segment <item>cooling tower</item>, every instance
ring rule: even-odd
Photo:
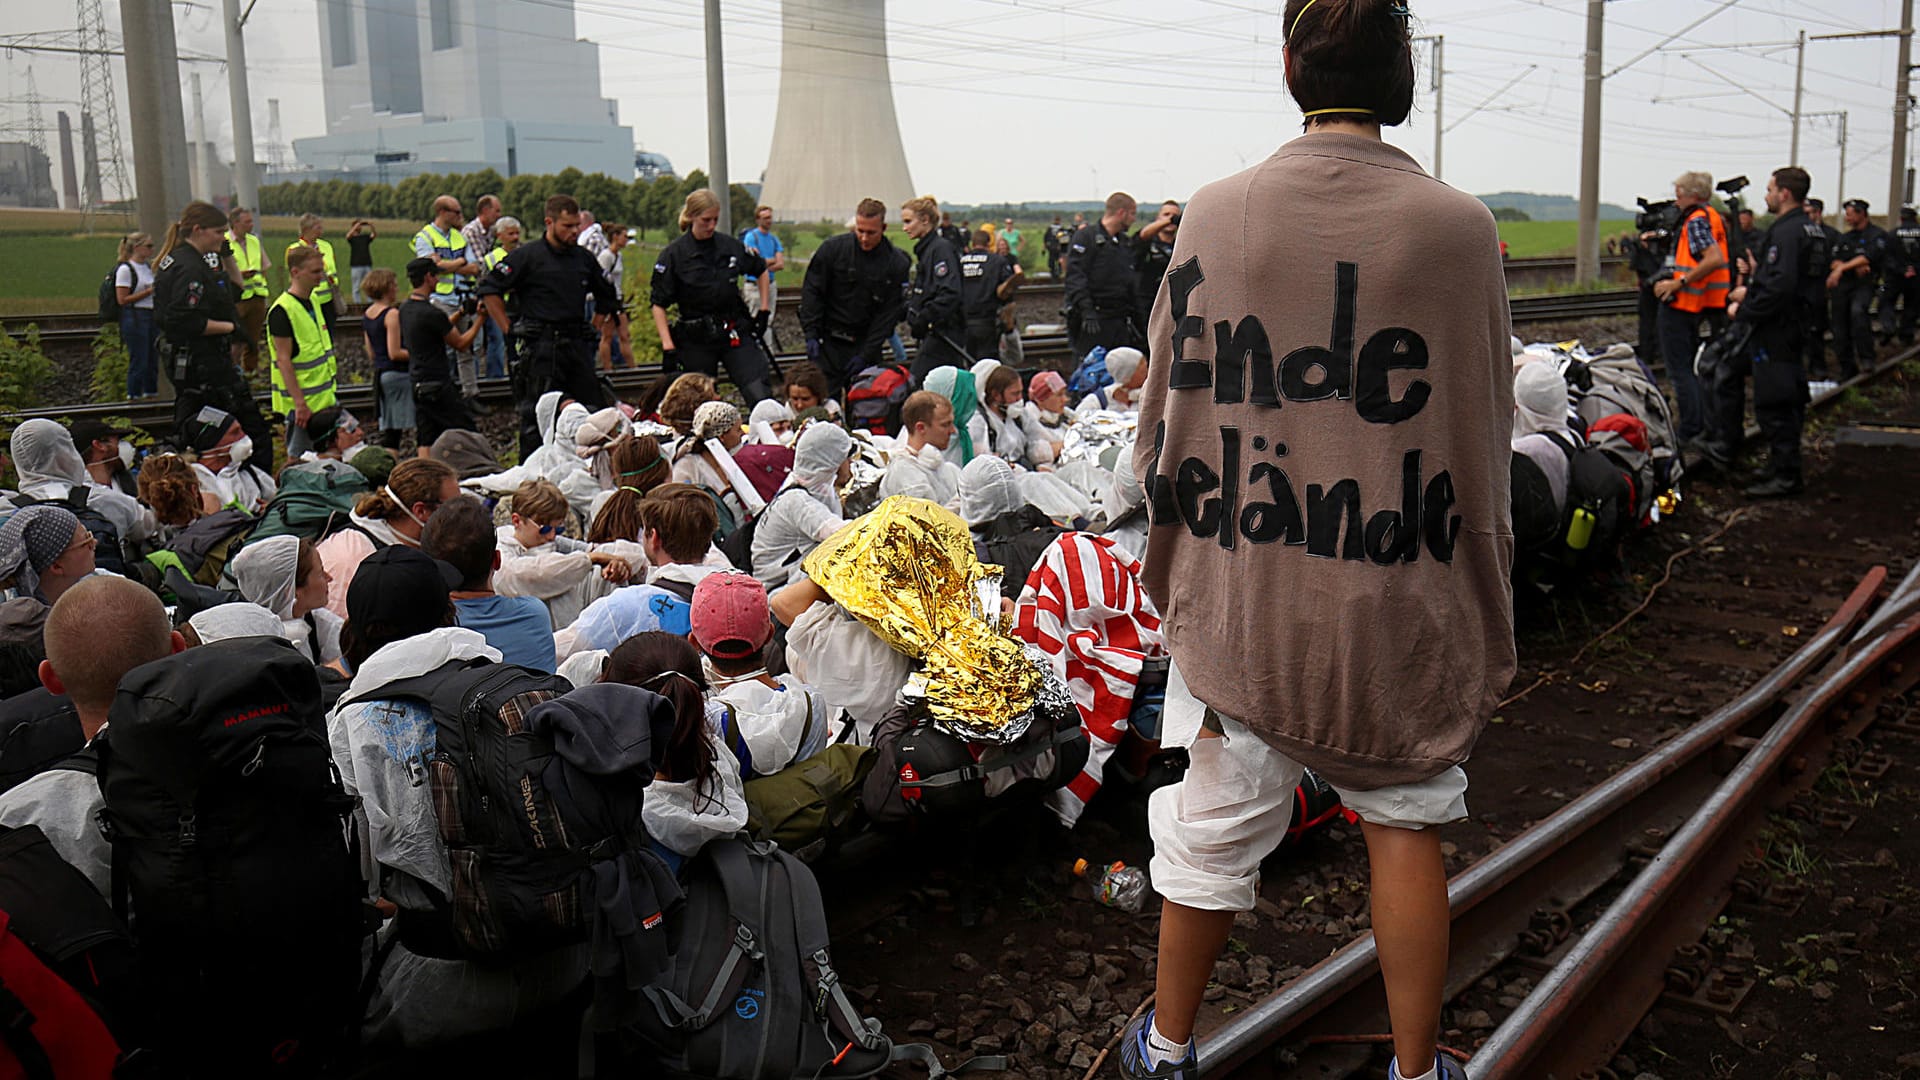
[[[781,221],[847,220],[860,198],[875,197],[887,203],[890,218],[901,203],[914,195],[893,101],[887,52],[884,0],[783,0],[782,77],[773,141],[763,181],[762,202],[772,207]]]

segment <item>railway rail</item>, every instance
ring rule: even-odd
[[[1697,940],[1732,897],[1760,895],[1768,886],[1747,873],[1753,840],[1773,810],[1809,788],[1836,745],[1859,735],[1888,703],[1920,684],[1920,567],[1889,593],[1885,567],[1875,567],[1805,645],[1728,703],[1463,871],[1450,882],[1451,929],[1447,997],[1452,999],[1503,965],[1520,960],[1546,972],[1468,1061],[1475,1080],[1593,1077],[1600,1071],[1675,977],[1675,955]],[[1288,1076],[1332,1077],[1365,1074],[1376,1035],[1387,1030],[1385,1000],[1373,938],[1367,933],[1203,1037],[1199,1046],[1203,1075],[1241,1080]],[[1723,1000],[1750,985],[1751,975],[1714,969],[1703,978]],[[1920,354],[1909,350],[1816,400],[1818,406]]]

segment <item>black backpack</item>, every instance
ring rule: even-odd
[[[0,702],[0,794],[5,792],[82,750],[86,742],[77,716],[69,699],[39,687]]]
[[[1044,553],[1061,534],[1070,531],[1056,524],[1035,506],[1027,505],[1014,511],[998,516],[975,532],[974,545],[976,556],[981,562],[1003,566],[1002,595],[1012,598],[1019,596],[1032,570]]]
[[[753,516],[726,535],[719,543],[720,549],[734,567],[742,572],[753,573],[752,558],[753,541],[759,521],[780,497],[790,491],[806,489],[788,486],[781,488],[766,504],[759,513]],[[797,549],[786,562],[796,561],[798,557]]]
[[[1593,569],[1609,566],[1616,560],[1620,545],[1633,528],[1634,485],[1613,457],[1592,445],[1577,445],[1573,437],[1554,431],[1548,435],[1568,458],[1569,478],[1558,546],[1561,560],[1574,569]]]
[[[896,824],[926,816],[957,820],[986,808],[989,802],[1005,807],[1061,788],[1083,771],[1089,754],[1089,742],[1077,708],[1061,694],[1061,701],[1044,700],[1036,706],[1037,714],[1021,737],[1009,745],[974,744],[962,740],[933,725],[923,700],[899,705],[873,729],[871,741],[877,756],[863,783],[860,797],[861,809],[875,823]],[[996,795],[988,796],[988,777],[996,777]]]
[[[740,837],[712,840],[684,866],[685,902],[668,918],[674,956],[670,972],[643,991],[650,1006],[628,1030],[633,1039],[632,1054],[661,1075],[718,1080],[838,1080],[876,1075],[897,1059],[928,1063],[930,1078],[947,1074],[927,1046],[893,1046],[876,1020],[861,1017],[847,997],[831,961],[825,911],[817,881],[807,865],[774,844]],[[976,1058],[952,1072],[1006,1068],[1004,1057]]]
[[[98,289],[98,313],[100,321],[104,324],[119,324],[121,309],[117,292],[117,277],[119,268],[131,264],[121,261],[104,277]]]
[[[111,843],[114,909],[129,920],[138,951],[139,1000],[158,1060],[201,1075],[304,1076],[319,1072],[350,1048],[356,1025],[362,939],[370,927],[350,821],[355,800],[345,792],[333,763],[313,665],[282,639],[244,638],[202,646],[135,668],[123,678],[110,712],[110,734],[97,738],[103,829]]]
[[[89,506],[90,489],[83,485],[73,485],[65,497],[60,499],[42,499],[23,495],[15,496],[12,501],[16,510],[35,505],[48,505],[60,507],[72,513],[96,540],[94,558],[97,569],[126,576],[127,562],[117,527],[99,511]]]

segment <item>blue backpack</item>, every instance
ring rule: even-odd
[[[1067,390],[1076,396],[1088,394],[1097,389],[1109,385],[1114,381],[1107,369],[1106,359],[1107,349],[1103,346],[1095,346],[1080,363],[1067,381]]]

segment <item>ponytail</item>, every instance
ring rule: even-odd
[[[668,745],[651,747],[655,769],[667,780],[683,783],[712,780],[716,764],[713,748],[707,736],[704,695],[707,689],[697,650],[684,637],[661,631],[647,631],[624,640],[611,652],[603,681],[622,683],[646,689],[667,699],[674,709],[675,723]]]
[[[414,502],[437,502],[439,492],[447,480],[457,480],[457,474],[445,463],[434,459],[410,458],[394,467],[385,486],[361,497],[354,507],[354,512],[364,518],[375,520],[389,520],[406,515]]]
[[[228,225],[228,216],[213,204],[197,200],[186,204],[179,219],[169,225],[163,248],[163,254],[173,251],[194,228],[208,228],[225,229]]]

